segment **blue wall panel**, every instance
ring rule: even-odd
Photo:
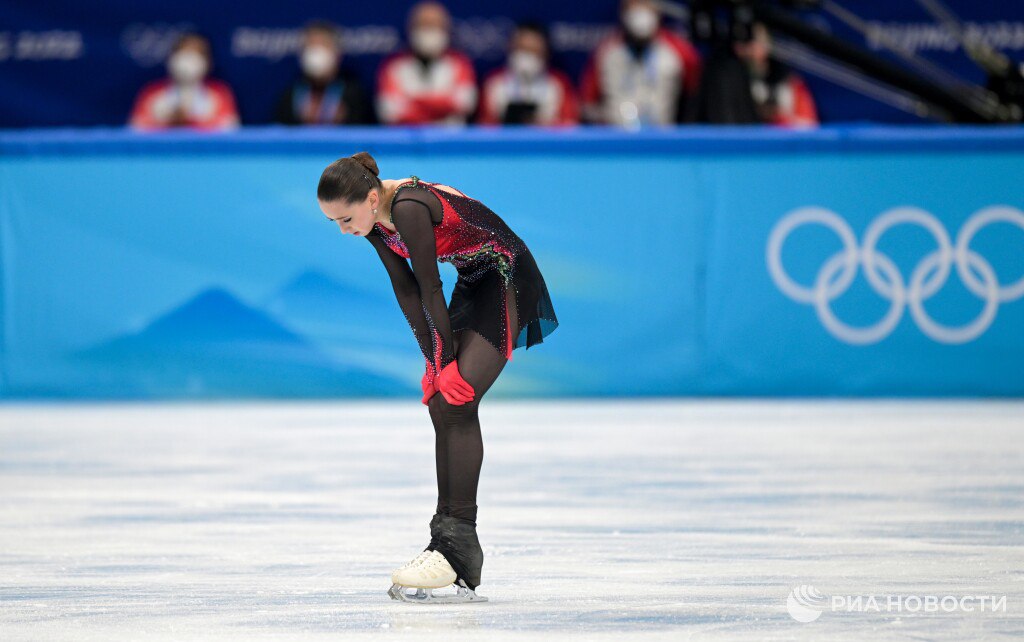
[[[758,128],[688,129],[633,136],[603,129],[564,133],[428,130],[283,132],[270,128],[220,136],[137,136],[117,130],[28,131],[0,133],[0,398],[416,397],[422,360],[375,253],[365,240],[339,234],[318,209],[314,192],[322,168],[336,157],[367,148],[376,154],[384,177],[416,176],[456,186],[493,207],[529,245],[547,281],[561,325],[540,347],[520,351],[493,391],[495,396],[704,395],[1024,395],[1024,204],[1024,129],[849,128],[793,133]],[[445,264],[441,271],[447,296],[455,283],[455,270]],[[773,233],[782,273],[770,269]],[[868,252],[870,231],[881,232]]]

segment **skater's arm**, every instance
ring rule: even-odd
[[[398,304],[412,329],[425,359],[433,365],[431,332],[421,300],[419,286],[406,259],[391,251],[379,236],[370,235],[366,237],[376,250],[389,275]]]
[[[419,287],[422,304],[432,325],[435,357],[432,361],[438,373],[455,360],[451,325],[438,268],[435,236],[429,207],[425,203],[412,199],[406,199],[394,204],[392,210],[392,221],[409,251],[413,272]]]

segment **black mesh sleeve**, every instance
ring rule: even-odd
[[[430,209],[425,203],[411,198],[396,202],[392,207],[391,219],[409,253],[413,272],[418,285],[423,307],[427,314],[427,319],[431,326],[431,335],[434,339],[433,352],[435,356],[433,362],[438,372],[455,360],[451,323],[437,263],[436,243]]]
[[[389,275],[397,301],[413,332],[427,362],[434,365],[433,352],[433,341],[429,323],[421,299],[419,286],[407,260],[393,252],[376,233],[366,236],[377,252]]]

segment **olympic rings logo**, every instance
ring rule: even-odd
[[[1000,304],[1024,297],[1024,276],[1011,284],[1001,285],[990,262],[970,248],[971,241],[982,228],[995,222],[1006,222],[1024,230],[1024,212],[1013,207],[1000,205],[983,208],[971,215],[961,228],[953,245],[943,224],[925,210],[913,206],[897,207],[886,211],[872,222],[865,233],[862,247],[858,247],[855,235],[847,222],[831,210],[814,206],[799,208],[787,214],[773,228],[768,239],[766,258],[771,277],[781,291],[795,301],[813,305],[819,319],[828,332],[841,341],[857,345],[873,344],[889,336],[899,322],[906,306],[921,332],[939,343],[960,344],[974,340],[986,331],[993,321]],[[813,286],[808,287],[798,284],[786,273],[781,260],[782,248],[791,231],[806,224],[817,224],[833,230],[844,247],[825,261],[816,276]],[[937,323],[925,309],[925,302],[944,286],[953,265],[966,288],[985,303],[976,318],[963,326],[951,327]],[[890,303],[887,313],[875,324],[865,327],[852,326],[838,319],[829,305],[847,290],[861,266],[870,287]],[[906,224],[918,225],[929,232],[938,247],[921,259],[913,269],[908,285],[893,260],[876,248],[880,239],[892,227]]]

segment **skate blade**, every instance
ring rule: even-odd
[[[438,589],[405,587],[394,583],[388,591],[389,596],[393,599],[410,603],[418,603],[425,604],[429,603],[444,604],[472,603],[489,601],[487,597],[476,594],[473,590],[463,587],[458,587],[455,594],[434,595],[433,591]]]

